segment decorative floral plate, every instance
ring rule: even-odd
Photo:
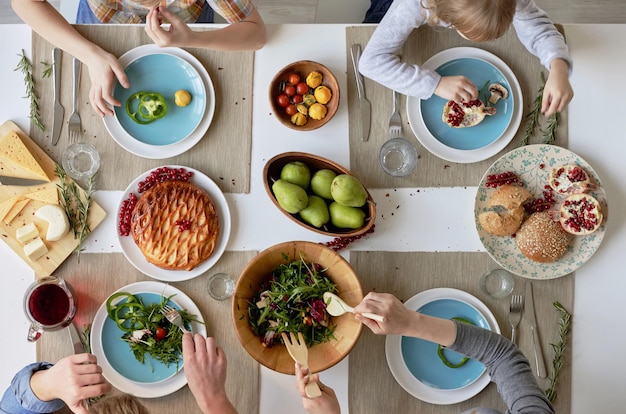
[[[479,237],[488,254],[501,266],[514,274],[531,279],[549,279],[561,277],[575,271],[591,258],[602,242],[606,229],[606,217],[608,217],[608,202],[599,177],[590,165],[578,155],[564,148],[556,146],[539,144],[520,147],[504,155],[493,163],[486,172],[479,184],[475,200],[474,218]],[[548,182],[548,178],[552,168],[567,164],[577,164],[589,174],[593,186],[588,192],[597,199],[602,207],[605,220],[598,230],[588,235],[573,237],[568,250],[559,260],[551,263],[539,263],[526,258],[518,249],[515,238],[510,236],[494,236],[483,230],[478,221],[479,214],[490,209],[487,204],[494,189],[484,186],[488,175],[506,172],[514,172],[535,197],[541,197],[544,187]],[[557,204],[564,198],[555,192],[554,196]]]

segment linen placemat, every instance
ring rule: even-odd
[[[520,145],[520,140],[524,135],[526,116],[531,110],[533,101],[541,84],[541,72],[545,70],[537,58],[530,54],[520,42],[512,28],[501,38],[492,42],[476,43],[463,39],[453,30],[446,30],[424,26],[414,30],[404,45],[400,53],[404,61],[410,64],[422,64],[432,56],[449,48],[465,46],[483,49],[501,58],[513,71],[521,86],[524,108],[520,126],[515,136],[507,146],[498,154],[480,162],[464,164],[447,161],[436,156],[423,147],[412,132],[406,112],[406,96],[400,96],[400,104],[404,136],[418,147],[419,159],[416,170],[405,177],[392,177],[385,174],[378,164],[378,153],[381,146],[389,137],[388,125],[392,109],[392,91],[371,79],[365,78],[365,87],[366,95],[372,106],[371,128],[369,142],[364,142],[357,136],[359,129],[358,103],[355,79],[349,48],[354,44],[360,44],[363,49],[377,26],[355,26],[346,28],[346,38],[348,73],[348,101],[350,125],[350,155],[351,171],[362,180],[368,188],[476,186],[489,166],[500,156]],[[567,140],[567,110],[560,114],[558,137],[555,144],[566,148]],[[542,143],[541,132],[537,128],[531,143]]]
[[[100,153],[101,163],[97,188],[104,190],[123,190],[133,180],[143,172],[162,165],[184,165],[201,171],[213,179],[224,192],[249,193],[250,179],[253,63],[255,54],[251,51],[219,51],[204,49],[188,49],[205,67],[214,85],[216,105],[212,123],[200,142],[183,154],[159,160],[146,159],[130,153],[116,143],[107,131],[102,120],[89,105],[90,80],[87,67],[83,64],[80,82],[78,111],[81,117],[82,138],[96,147]],[[32,57],[42,120],[46,127],[45,132],[31,124],[31,137],[56,160],[60,162],[63,149],[68,145],[68,120],[72,110],[72,55],[62,52],[61,102],[65,109],[63,126],[59,142],[55,147],[50,144],[53,122],[53,82],[51,78],[42,78],[43,65],[38,62],[52,63],[52,44],[33,32]],[[86,38],[118,57],[137,46],[153,43],[141,25],[75,25],[76,29]],[[205,28],[195,28],[195,30],[212,30]]]
[[[224,349],[228,360],[228,368],[226,388],[230,400],[240,413],[258,413],[259,397],[259,364],[248,355],[236,336],[232,319],[231,300],[216,301],[207,294],[207,280],[210,275],[221,272],[228,274],[236,280],[243,269],[256,253],[255,251],[235,252],[227,251],[213,268],[206,273],[190,280],[170,283],[171,285],[183,291],[199,308],[204,318],[208,335],[215,337],[218,345]],[[70,283],[79,298],[78,312],[74,322],[79,330],[86,325],[91,323],[98,308],[112,292],[128,284],[141,281],[153,280],[134,268],[126,259],[122,253],[110,254],[82,254],[79,262],[74,255],[68,259],[56,273]],[[195,400],[188,387],[184,387],[172,394],[157,398],[140,399],[151,413],[200,413]],[[54,332],[45,332],[37,343],[37,360],[53,362],[72,353],[72,348],[67,329]]]
[[[421,291],[440,287],[455,288],[472,294],[484,303],[495,315],[503,335],[510,338],[511,330],[508,321],[509,297],[498,299],[491,298],[481,292],[479,286],[479,277],[487,271],[497,267],[486,252],[421,252],[415,253],[393,252],[351,252],[350,261],[359,276],[364,293],[375,291],[392,293],[404,302]],[[459,413],[474,407],[490,407],[504,412],[505,406],[497,392],[495,384],[491,384],[476,396],[464,402],[451,405],[433,405],[414,398],[398,384],[388,368],[385,356],[385,337],[372,334],[368,329],[364,329],[360,339],[350,355],[349,376],[349,404],[352,413],[366,414],[389,413]],[[554,301],[559,301],[568,311],[573,312],[574,290],[574,273],[560,278],[549,280],[532,280],[539,334],[548,373],[552,371],[553,348],[548,344],[558,342],[558,325],[559,315],[552,305]],[[557,389],[556,412],[571,412],[571,345],[565,356],[566,363],[561,372]],[[534,364],[529,326],[524,315],[518,329],[518,344],[531,363]],[[515,275],[515,293],[524,295],[525,279]],[[544,390],[550,385],[547,380],[540,379],[539,383]]]

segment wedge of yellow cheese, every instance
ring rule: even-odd
[[[3,201],[0,205],[0,220],[4,220],[4,219],[15,204],[20,198],[19,196],[14,196],[7,200]]]
[[[58,204],[59,199],[58,196],[58,191],[56,186],[51,184],[46,184],[46,188],[42,190],[37,191],[30,193],[24,194],[25,197],[34,200],[41,201],[48,204]]]
[[[31,200],[23,198],[23,199],[18,200],[8,212],[3,219],[4,223],[8,225],[10,224]]]
[[[0,140],[0,160],[17,177],[42,179],[50,182],[50,179],[15,131],[11,131]]]

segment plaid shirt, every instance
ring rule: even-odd
[[[212,9],[224,17],[227,22],[234,23],[245,19],[252,11],[254,7],[250,0],[161,0],[161,5],[165,5],[170,11],[174,13],[186,23],[192,23],[196,22],[201,14],[205,1],[208,2]],[[151,8],[142,5],[130,0],[88,0],[89,5],[96,16],[102,23],[129,24],[134,24],[145,23],[146,16]]]

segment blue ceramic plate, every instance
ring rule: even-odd
[[[146,144],[160,146],[175,144],[190,136],[198,126],[203,117],[207,104],[207,96],[204,83],[200,75],[192,65],[180,57],[163,53],[144,55],[132,61],[126,66],[125,71],[132,87],[126,89],[117,84],[114,89],[114,96],[122,103],[122,107],[115,107],[115,115],[122,128],[135,139]],[[126,114],[125,103],[130,96],[139,91],[157,92],[164,96],[168,105],[168,112],[164,117],[149,124],[142,125],[135,122]],[[180,107],[175,104],[174,99],[175,92],[181,89],[189,91],[193,99],[187,107]]]
[[[445,365],[438,356],[438,346],[431,342],[416,338],[408,337],[402,337],[401,346],[402,357],[408,369],[418,380],[431,387],[444,390],[451,390],[461,388],[470,384],[480,377],[485,370],[484,364],[470,358],[463,366],[457,368],[451,368]],[[459,317],[468,320],[481,327],[489,330],[489,325],[483,315],[475,308],[462,301],[455,299],[438,299],[422,306],[416,311],[424,314],[449,319]],[[456,364],[461,361],[464,355],[448,350],[444,350],[444,354],[449,361]]]
[[[519,276],[531,279],[549,279],[561,277],[573,272],[589,260],[599,247],[607,230],[606,221],[608,217],[608,201],[599,176],[591,166],[581,157],[569,150],[558,146],[537,144],[522,146],[505,154],[493,163],[485,173],[478,186],[474,208],[475,224],[480,239],[488,254],[503,268]],[[557,261],[549,263],[539,263],[526,258],[519,250],[515,238],[508,236],[494,236],[485,231],[480,224],[478,217],[481,213],[490,210],[489,200],[495,189],[484,186],[488,175],[505,172],[514,172],[533,195],[533,198],[540,198],[547,182],[552,168],[567,164],[579,165],[588,173],[594,185],[588,192],[597,199],[602,207],[605,220],[598,230],[588,235],[572,237],[568,251]],[[557,206],[564,197],[554,193]]]
[[[496,114],[492,116],[488,116],[478,125],[466,128],[451,128],[442,121],[442,112],[447,101],[435,95],[429,99],[421,101],[422,116],[426,127],[435,138],[443,144],[454,149],[465,150],[472,150],[484,147],[499,139],[508,127],[511,121],[514,107],[512,93],[505,99],[501,99],[495,104]],[[480,90],[486,82],[490,83],[500,83],[511,93],[511,87],[502,72],[493,65],[481,59],[471,58],[457,58],[441,65],[435,71],[442,76],[448,76],[463,75],[470,79]],[[485,93],[479,98],[484,101],[488,98],[489,94],[485,86]]]
[[[154,359],[147,354],[144,365],[138,362],[130,348],[128,343],[120,339],[124,332],[118,328],[116,323],[111,318],[107,317],[102,328],[102,344],[104,353],[108,361],[117,372],[129,380],[144,383],[152,383],[162,381],[176,374],[183,364],[181,356],[179,364],[170,364],[167,366],[161,362]],[[145,305],[157,304],[161,302],[161,294],[145,292],[133,294],[137,297],[142,300]],[[170,306],[180,310],[180,306],[175,302],[171,300],[166,303]],[[125,301],[123,298],[120,303]]]
[[[170,394],[183,387],[187,382],[181,362],[178,370],[175,365],[167,367],[157,361],[152,361],[150,366],[146,364],[140,364],[134,357],[127,343],[121,340],[122,333],[113,321],[108,318],[105,302],[98,309],[93,320],[90,338],[93,354],[97,357],[104,376],[113,386],[123,392],[142,398],[155,398]],[[127,285],[112,293],[125,292],[142,297],[145,302],[158,302],[162,294],[165,298],[173,295],[171,305],[185,309],[196,316],[201,323],[195,322],[191,323],[191,329],[195,332],[206,336],[206,330],[203,317],[197,305],[182,291],[168,284],[152,281],[143,281]]]

